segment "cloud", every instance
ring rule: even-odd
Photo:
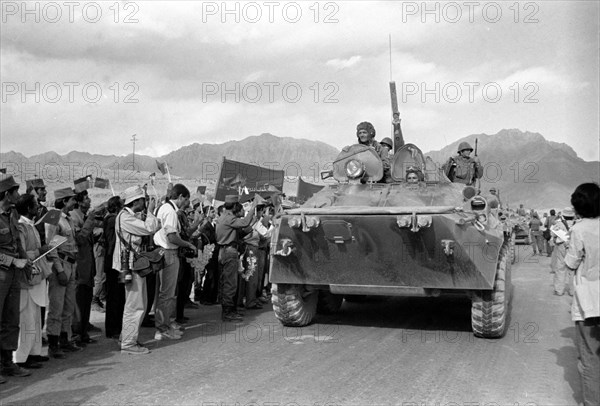
[[[362,57],[358,55],[356,55],[346,59],[339,59],[339,58],[328,60],[325,65],[335,68],[336,70],[340,70],[351,67],[359,63]]]
[[[33,153],[79,149],[110,154],[130,149],[129,134],[138,133],[140,151],[156,151],[157,155],[193,142],[221,142],[263,132],[321,140],[338,147],[353,139],[356,123],[365,119],[374,122],[379,134],[386,135],[391,117],[389,88],[390,62],[388,35],[392,37],[392,78],[401,92],[403,82],[432,86],[468,82],[498,82],[504,91],[502,103],[482,103],[480,85],[475,103],[469,102],[465,86],[459,103],[425,101],[418,94],[403,101],[398,92],[403,123],[418,140],[439,139],[442,132],[447,138],[508,127],[522,127],[542,132],[545,137],[569,143],[574,131],[566,131],[567,125],[577,125],[578,145],[585,146],[590,134],[598,134],[598,39],[594,24],[599,5],[576,3],[540,3],[539,24],[514,24],[512,9],[503,3],[503,20],[496,24],[486,23],[478,13],[474,24],[463,18],[460,23],[422,23],[418,14],[403,23],[401,2],[296,2],[302,10],[302,18],[296,22],[285,21],[282,2],[278,4],[270,22],[265,3],[253,3],[262,8],[262,20],[251,23],[250,2],[227,2],[228,9],[239,8],[234,14],[223,15],[223,2],[157,2],[117,3],[120,8],[119,23],[113,21],[112,3],[103,3],[103,20],[93,25],[78,18],[72,23],[22,23],[18,15],[0,26],[0,67],[3,82],[25,83],[28,89],[35,84],[74,82],[100,84],[104,94],[99,103],[57,103],[22,101],[19,93],[0,105],[2,116],[1,148]],[[225,89],[242,89],[250,83],[260,85],[263,98],[253,103],[245,94],[223,98]],[[532,105],[522,103],[528,81],[539,84],[542,104]],[[281,94],[285,84],[295,84],[303,90],[301,100],[292,103]],[[124,84],[136,83],[138,103],[122,103],[129,93]],[[510,88],[517,81],[521,86],[521,100],[514,104]],[[207,97],[206,86],[215,83],[223,87],[213,96]],[[134,10],[137,23],[125,24],[122,20]],[[267,82],[277,83],[272,101],[268,96]],[[205,7],[220,7],[214,15]],[[115,103],[114,83],[120,91]],[[565,111],[566,101],[573,107]]]

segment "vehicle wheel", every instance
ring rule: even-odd
[[[341,295],[332,294],[331,292],[327,291],[319,291],[318,296],[317,312],[321,314],[331,314],[335,313],[339,311],[343,302],[344,297]]]
[[[496,277],[493,291],[485,291],[476,295],[472,302],[471,316],[473,333],[477,336],[484,338],[497,338],[501,337],[505,334],[507,326],[508,308],[510,297],[510,277],[511,265],[509,261],[509,248],[507,244],[503,244],[498,260]]]
[[[511,235],[510,240],[510,260],[511,264],[514,264],[516,261],[516,233],[513,232]]]
[[[287,284],[272,284],[272,299],[273,309],[276,317],[283,325],[288,326],[301,327],[309,324],[313,319],[316,313],[318,296],[318,291],[308,291],[303,285]]]

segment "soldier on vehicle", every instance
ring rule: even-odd
[[[383,162],[384,176],[382,180],[383,182],[387,182],[391,180],[389,156],[389,151],[374,139],[376,134],[376,132],[372,124],[368,122],[362,122],[357,125],[357,133],[358,143],[360,144],[369,146],[375,149],[375,150]]]
[[[490,203],[493,207],[502,208],[502,205],[499,194],[496,188],[495,187],[491,187],[493,188],[490,188],[489,193],[492,195],[490,199]],[[492,204],[491,202],[493,201],[497,203],[498,204]]]
[[[478,157],[469,157],[473,149],[469,143],[465,142],[461,142],[458,147],[458,156],[450,157],[443,167],[446,175],[452,182],[470,185],[474,184],[475,180],[483,176],[483,168]]]
[[[412,166],[407,169],[406,174],[406,179],[407,183],[411,184],[415,184],[425,179],[424,178],[423,173],[416,167]]]
[[[381,140],[380,144],[382,148],[387,149],[388,156],[393,155],[393,144],[391,139],[392,138],[386,137]]]

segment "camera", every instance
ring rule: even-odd
[[[123,250],[120,257],[121,271],[119,278],[121,283],[132,283],[133,278],[129,263],[129,253],[127,250]]]
[[[196,252],[194,249],[187,247],[180,247],[179,250],[179,254],[181,257],[188,258],[195,258],[196,256]]]

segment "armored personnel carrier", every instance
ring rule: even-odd
[[[340,309],[344,297],[349,295],[418,296],[464,295],[472,300],[471,313],[472,329],[476,336],[488,338],[503,336],[506,332],[511,288],[511,238],[486,196],[479,195],[474,187],[451,182],[432,160],[424,157],[417,145],[404,144],[400,131],[400,137],[396,136],[395,152],[390,162],[390,179],[382,183],[384,173],[382,161],[373,148],[359,144],[344,148],[335,160],[331,174],[336,182],[324,188],[300,207],[285,211],[272,237],[270,279],[273,284],[272,299],[275,315],[285,326],[303,326],[309,324],[318,312],[331,313]],[[416,183],[408,183],[406,173],[417,168],[422,178]]]

